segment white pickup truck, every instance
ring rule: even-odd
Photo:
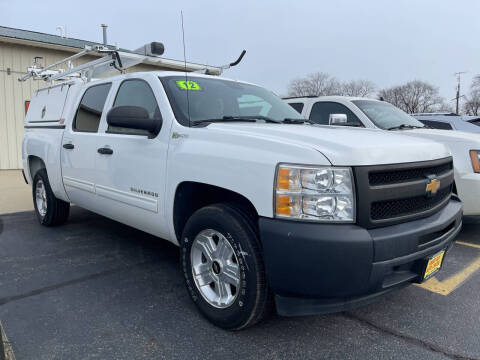
[[[373,99],[338,96],[321,96],[323,97],[290,98],[285,100],[307,119],[320,125],[351,126],[360,128],[388,130],[402,133],[406,135],[434,140],[445,145],[450,149],[454,162],[454,193],[458,195],[462,202],[464,216],[480,217],[480,134],[461,131],[452,131],[433,129],[425,125],[421,122],[392,105],[386,102]]]
[[[308,123],[272,92],[255,85],[208,75],[174,71],[122,74],[95,81],[71,80],[39,90],[32,99],[25,122],[25,133],[22,147],[25,178],[32,185],[35,208],[40,223],[46,226],[59,225],[67,220],[71,203],[180,245],[181,266],[189,294],[201,313],[213,323],[227,329],[241,329],[258,322],[267,312],[273,299],[279,314],[289,316],[335,312],[361,305],[411,283],[427,280],[441,267],[444,255],[461,228],[462,204],[452,193],[453,167],[449,150],[440,143],[380,131],[341,127],[329,128]]]

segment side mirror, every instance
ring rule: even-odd
[[[110,109],[107,115],[107,124],[111,126],[132,129],[149,131],[154,136],[158,135],[162,126],[162,119],[158,118],[150,119],[148,111],[144,108],[135,106],[120,106]]]
[[[347,123],[347,115],[345,114],[330,114],[329,117],[329,125],[346,125]]]

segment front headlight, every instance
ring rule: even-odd
[[[313,167],[297,165],[283,164],[278,166],[276,176],[274,209],[276,217],[327,222],[355,222],[355,202],[352,172],[350,168],[338,167]]]
[[[470,150],[470,156],[472,164],[473,169],[475,173],[480,173],[480,150]]]

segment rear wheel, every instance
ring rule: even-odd
[[[182,265],[187,288],[193,301],[202,314],[210,321],[216,325],[226,329],[237,330],[253,325],[262,319],[269,309],[269,291],[266,281],[264,267],[257,234],[247,217],[238,209],[231,205],[223,204],[218,204],[202,208],[194,213],[188,221],[185,227],[182,238]]]
[[[47,226],[54,226],[63,224],[68,218],[69,214],[70,204],[62,200],[56,198],[50,186],[47,173],[45,169],[41,169],[35,174],[33,182],[32,191],[34,206],[37,217],[42,225]]]

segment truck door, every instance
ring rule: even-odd
[[[164,213],[164,197],[166,177],[166,166],[169,135],[169,129],[164,124],[156,137],[152,138],[151,134],[144,130],[114,127],[102,121],[102,132],[96,156],[96,193],[101,205],[99,212],[106,216],[161,237],[168,236],[166,221]],[[145,80],[136,78],[123,80],[119,85],[115,95],[112,99],[112,107],[125,106],[135,106],[144,108],[148,113],[151,119],[161,119],[161,112],[155,94],[161,91],[160,82],[155,77],[150,84]]]
[[[74,203],[90,210],[96,211],[95,180],[95,163],[97,151],[97,146],[99,135],[98,131],[101,119],[104,115],[104,108],[112,84],[110,82],[91,86],[86,89],[73,115],[73,119],[66,128],[62,143],[61,154],[62,176],[65,189],[70,200]]]

